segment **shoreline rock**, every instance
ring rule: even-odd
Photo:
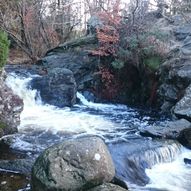
[[[23,100],[13,93],[13,91],[5,84],[6,74],[4,70],[1,70],[0,73],[0,137],[8,134],[12,134],[16,132],[17,132],[17,127],[20,123],[20,115],[23,109]]]
[[[179,119],[181,120],[169,121],[164,122],[157,126],[151,126],[143,127],[139,128],[140,133],[142,136],[156,138],[176,139],[177,139],[182,130],[186,129],[191,127],[191,123],[188,121],[184,119]]]

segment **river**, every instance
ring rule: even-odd
[[[138,127],[143,126],[145,127],[168,119],[153,111],[147,111],[140,109],[131,108],[126,105],[94,103],[87,101],[85,97],[80,93],[76,94],[80,102],[71,108],[66,107],[61,109],[42,102],[38,92],[30,88],[30,81],[37,76],[29,73],[24,74],[9,73],[6,82],[9,87],[24,100],[24,109],[21,115],[21,123],[18,129],[18,133],[14,136],[11,146],[12,149],[26,153],[28,158],[35,157],[47,147],[56,143],[69,139],[90,134],[97,135],[104,139],[112,155],[116,168],[116,173],[118,177],[127,183],[129,190],[136,191],[142,190],[149,191],[159,190],[164,191],[190,191],[191,185],[191,166],[185,165],[183,159],[186,157],[191,159],[191,152],[175,141],[165,140],[153,140],[150,138],[142,137],[139,133]]]

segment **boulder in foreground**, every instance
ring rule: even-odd
[[[57,145],[51,147],[45,150],[39,157],[36,161],[33,167],[32,172],[32,191],[51,191],[55,190],[60,191],[74,191],[87,190],[94,187],[106,182],[110,182],[113,178],[115,174],[115,168],[111,157],[106,145],[103,140],[97,137],[85,137],[81,138],[78,138],[74,140],[70,140]]]

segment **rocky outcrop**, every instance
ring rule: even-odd
[[[64,68],[55,68],[50,71],[49,71],[47,75],[33,79],[32,83],[32,87],[40,92],[40,96],[41,96],[43,102],[60,107],[69,106],[73,106],[76,102],[76,92],[77,92],[76,88],[76,84],[72,71],[69,70]]]
[[[98,59],[96,56],[92,56],[91,51],[95,49],[97,41],[96,36],[88,36],[64,43],[53,49],[48,51],[44,58],[39,61],[35,67],[35,69],[39,73],[41,77],[34,79],[31,85],[33,89],[39,89],[41,96],[45,103],[49,103],[60,107],[67,106],[72,106],[75,102],[75,97],[72,93],[76,93],[76,89],[81,92],[87,91],[91,94],[94,94],[96,90],[96,86],[99,81],[97,75],[95,75],[98,70]],[[68,78],[64,77],[65,73],[67,73],[66,75],[74,76],[74,79],[68,81]],[[61,93],[63,91],[66,96],[62,96]],[[53,78],[56,78],[53,85]],[[69,70],[72,72],[65,72]],[[62,100],[66,98],[66,101]],[[76,86],[74,80],[75,78]]]
[[[162,138],[173,139],[177,139],[181,131],[183,130],[191,127],[191,123],[188,121],[184,119],[180,119],[182,120],[168,121],[164,122],[157,126],[153,126],[141,127],[139,129],[141,135],[150,137],[155,138]]]
[[[1,70],[0,73],[0,136],[4,136],[3,135],[15,133],[17,131],[17,127],[20,123],[20,115],[23,109],[23,102],[18,96],[13,94],[13,92],[10,88],[9,89],[5,83],[6,74],[5,74],[4,70]]]
[[[57,190],[64,191],[70,190],[72,191],[87,190],[91,188],[99,185],[106,182],[110,182],[113,178],[115,174],[115,169],[111,157],[107,148],[101,138],[95,137],[85,137],[72,140],[70,140],[57,145],[51,147],[44,151],[36,161],[33,167],[32,174],[32,187],[33,191]]]
[[[160,71],[161,78],[160,79],[161,84],[158,90],[158,92],[162,106],[161,105],[161,109],[168,112],[170,111],[178,117],[187,119],[191,120],[189,112],[190,101],[191,93],[190,89],[191,79],[191,38],[190,34],[191,28],[191,24],[187,23],[179,22],[178,25],[175,21],[176,25],[171,26],[173,31],[172,36],[174,46],[173,47],[169,54],[168,60],[161,66]]]

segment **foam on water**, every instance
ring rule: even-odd
[[[170,191],[190,191],[191,187],[191,178],[190,180],[191,174],[191,165],[186,165],[184,162],[184,158],[190,158],[191,160],[191,151],[187,149],[183,148],[182,147],[182,151],[180,155],[174,161],[166,163],[161,163],[157,164],[150,169],[146,169],[146,173],[150,179],[150,183],[145,187],[148,188],[157,188],[157,189],[165,191],[165,190]]]
[[[26,78],[18,76],[13,73],[8,75],[7,81],[7,85],[18,95],[24,100],[24,109],[21,115],[21,123],[18,128],[20,132],[27,131],[28,129],[50,131],[54,133],[60,132],[81,133],[96,134],[101,136],[107,133],[118,133],[119,136],[122,136],[122,132],[117,131],[120,127],[121,129],[126,128],[126,125],[120,120],[113,121],[111,114],[107,118],[103,116],[99,115],[92,114],[92,112],[87,112],[82,109],[85,107],[95,110],[94,111],[98,110],[105,113],[110,112],[115,116],[119,114],[119,110],[123,110],[120,115],[127,115],[129,114],[134,115],[134,111],[130,109],[123,105],[102,104],[89,102],[78,92],[78,97],[84,105],[75,105],[79,108],[76,110],[72,110],[66,107],[61,109],[47,104],[43,104],[37,91],[35,90],[29,89],[29,83],[32,79],[32,76]],[[138,118],[134,122],[140,123],[139,122]]]

